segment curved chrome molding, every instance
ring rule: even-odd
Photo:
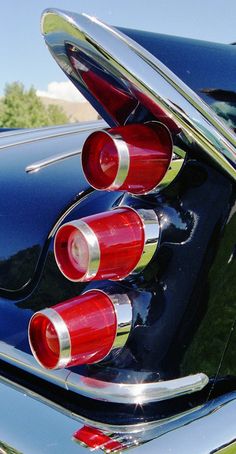
[[[41,27],[45,40],[57,62],[68,75],[76,81],[78,79],[66,53],[61,54],[61,47],[67,41],[76,46],[106,69],[107,73],[123,81],[124,86],[129,87],[129,93],[137,100],[141,94],[141,103],[143,97],[152,104],[159,106],[165,114],[175,122],[180,129],[183,140],[190,146],[193,142],[199,145],[205,155],[206,155],[231,177],[236,179],[236,136],[217,116],[207,104],[181,80],[161,62],[141,46],[131,39],[117,30],[104,24],[95,18],[84,14],[81,15],[58,10],[50,9],[45,11],[42,17]]]
[[[70,222],[63,225],[63,227],[67,225],[71,226],[80,231],[85,238],[87,243],[89,254],[88,268],[82,278],[78,279],[73,279],[67,276],[63,271],[57,258],[56,249],[55,247],[57,234],[55,237],[54,246],[54,253],[55,259],[59,269],[65,277],[71,281],[77,282],[81,282],[88,281],[94,278],[98,271],[100,263],[100,248],[98,240],[96,235],[92,229],[84,221],[80,220],[75,220]]]
[[[28,173],[33,173],[38,171],[53,164],[64,160],[77,155],[81,154],[82,149],[81,149],[70,152],[63,153],[51,156],[50,157],[36,162],[29,165],[25,168],[25,172]]]
[[[68,378],[67,383],[68,389],[94,399],[99,400],[116,403],[131,404],[146,404],[166,400],[199,391],[205,387],[209,380],[205,374],[201,373],[177,379],[159,382],[143,383],[115,383],[99,380],[89,377],[82,376],[71,372]]]
[[[99,129],[106,126],[106,122],[97,120],[93,122],[84,122],[80,124],[76,124],[66,125],[59,127],[58,126],[45,128],[27,130],[23,132],[19,131],[5,136],[1,138],[0,150],[19,145],[30,143],[38,142],[38,141],[73,135],[78,133],[78,134],[92,130]],[[13,139],[15,135],[17,139]]]
[[[30,326],[31,320],[39,315],[45,316],[52,324],[57,334],[60,350],[59,358],[57,364],[52,368],[55,369],[62,368],[66,367],[71,360],[71,341],[69,332],[67,326],[62,318],[58,312],[51,308],[47,308],[39,312],[36,312],[32,317],[29,323],[29,328]],[[31,341],[30,335],[28,329],[28,338],[31,350],[36,360],[40,365],[41,367],[45,367],[40,361]]]
[[[137,212],[141,219],[143,223],[145,238],[144,249],[141,257],[138,263],[132,273],[133,274],[140,273],[148,264],[151,260],[157,248],[160,234],[160,230],[159,223],[157,216],[154,210],[138,209],[137,208]]]
[[[78,374],[64,369],[58,370],[51,370],[43,369],[34,359],[31,355],[20,351],[0,341],[0,358],[9,363],[21,368],[26,371],[64,388],[94,399],[117,403],[136,404],[146,404],[152,402],[156,402],[199,391],[205,387],[209,381],[208,377],[203,373],[193,375],[177,379],[159,382],[125,384],[127,383],[113,383],[95,379]]]
[[[26,166],[25,171],[27,173],[33,173],[51,165],[66,159],[81,154],[82,148],[81,149],[69,152],[64,153],[56,154],[44,159],[35,162]],[[96,121],[94,122],[88,122],[82,123],[73,128],[69,127],[61,127],[61,133],[55,135],[55,131],[50,127],[49,132],[51,128],[52,130],[52,136],[43,136],[39,139],[53,138],[62,135],[80,133],[86,132],[92,130],[100,129],[100,127],[104,125],[104,121]],[[36,130],[36,132],[40,132],[40,130]],[[25,132],[20,134],[26,134]],[[41,133],[42,135],[42,130]]]

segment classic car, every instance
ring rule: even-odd
[[[97,110],[101,118],[96,122],[66,125],[59,127],[1,132],[0,172],[1,176],[0,211],[1,220],[0,303],[0,453],[84,453],[86,448],[108,452],[121,452],[132,448],[138,453],[206,454],[218,452],[231,454],[236,452],[236,348],[235,211],[236,47],[161,35],[142,31],[111,27],[88,15],[49,9],[42,14],[42,33],[50,52],[65,74]]]

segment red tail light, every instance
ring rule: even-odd
[[[129,333],[131,324],[132,314],[130,303],[127,295],[119,296],[109,296],[101,290],[92,290],[78,297],[56,305],[52,308],[45,309],[34,314],[30,321],[29,328],[29,341],[33,355],[42,366],[48,369],[53,369],[66,367],[75,365],[90,364],[98,362],[105,358],[113,348],[116,348],[116,341],[119,335],[119,346],[124,345]],[[122,333],[119,331],[122,323]]]
[[[63,225],[58,231],[55,238],[54,249],[56,261],[62,273],[69,279],[73,281],[86,281],[104,279],[118,280],[122,279],[134,271],[139,271],[144,268],[151,259],[156,249],[159,233],[159,227],[156,215],[153,210],[138,210],[138,212],[128,207],[124,207],[84,218]]]
[[[95,428],[84,426],[73,434],[74,439],[82,445],[86,447],[91,448],[91,450],[96,450],[102,448],[106,452],[121,452],[125,447],[118,441],[113,439],[101,431]]]
[[[82,152],[82,164],[85,175],[88,181],[95,189],[102,190],[124,190],[134,194],[142,194],[147,193],[154,189],[163,179],[169,167],[172,156],[172,140],[168,129],[162,124],[155,122],[151,122],[146,124],[133,124],[108,130],[104,130],[95,132],[88,137],[84,144]]]

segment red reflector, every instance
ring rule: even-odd
[[[85,426],[73,434],[74,439],[81,444],[93,449],[99,449],[100,447],[106,452],[111,452],[116,451],[120,452],[124,447],[120,442],[112,439],[107,435],[100,430],[90,427]]]
[[[34,314],[30,321],[29,328],[29,340],[32,352],[39,363],[44,367],[48,369],[53,369],[84,364],[91,364],[100,361],[106,357],[113,347],[116,348],[116,337],[119,332],[119,339],[125,343],[130,329],[132,315],[130,303],[126,295],[124,296],[117,306],[112,297],[99,290],[92,290],[78,297],[56,305],[52,308],[43,310]],[[121,316],[124,336],[120,338],[119,325]],[[124,320],[124,312],[126,315],[126,320]],[[121,308],[123,305],[123,311],[121,314]]]
[[[128,275],[134,270],[140,271],[151,259],[156,249],[159,231],[158,222],[155,212],[151,210],[139,210],[139,213],[130,208],[125,207],[91,216],[62,225],[56,234],[54,248],[55,258],[62,273],[69,279],[73,281],[85,281],[105,279],[117,280],[122,279]]]
[[[94,97],[113,118],[120,123],[123,124],[138,104],[138,100],[126,91],[120,87],[116,87],[101,76],[101,72],[104,75],[102,67],[100,74],[95,72],[87,60],[85,55],[81,51],[75,55],[70,55],[70,60],[73,67],[78,74],[80,78],[82,78],[90,92]],[[69,54],[73,53],[72,46],[68,46]]]
[[[133,124],[95,132],[88,137],[84,144],[82,152],[82,164],[85,175],[90,185],[99,190],[124,190],[136,194],[142,194],[147,193],[154,189],[163,179],[169,167],[171,161],[173,148],[171,136],[166,126],[156,122],[150,122],[146,124]]]

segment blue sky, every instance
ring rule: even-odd
[[[148,0],[140,2],[139,0],[89,0],[85,2],[76,0],[67,1],[63,0],[8,0],[1,3],[0,27],[1,45],[0,50],[1,60],[0,83],[0,96],[6,83],[18,80],[24,83],[27,88],[33,85],[40,90],[46,90],[50,82],[62,82],[67,80],[48,52],[40,34],[40,14],[46,7],[56,7],[78,12],[84,12],[94,15],[107,22],[113,24],[163,33],[221,42],[228,43],[236,40],[235,20],[236,16],[236,0]]]

